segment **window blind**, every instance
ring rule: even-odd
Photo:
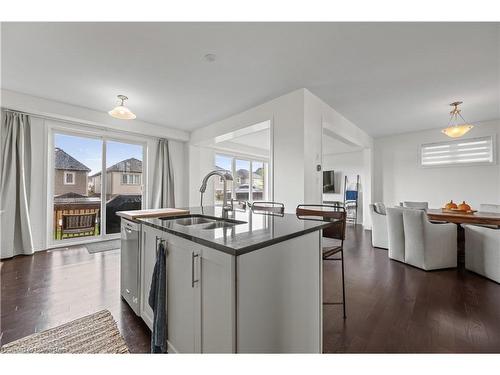
[[[458,140],[429,144],[423,144],[421,147],[421,165],[425,167],[453,165],[460,165],[493,163],[493,137],[485,137],[462,140]]]

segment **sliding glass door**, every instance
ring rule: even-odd
[[[120,219],[115,213],[119,211],[141,209],[143,201],[144,168],[143,159],[146,145],[104,137],[95,137],[85,134],[53,131],[52,182],[52,196],[50,201],[53,215],[51,228],[53,242],[76,242],[117,237],[120,232]]]
[[[89,177],[101,169],[102,165],[102,156],[103,143],[102,139],[64,134],[54,134],[53,167],[53,239],[59,241],[79,237],[94,238],[101,235],[101,194],[89,185]]]

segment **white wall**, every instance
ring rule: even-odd
[[[188,161],[187,144],[185,140],[189,139],[189,133],[135,120],[131,122],[115,120],[106,114],[84,108],[13,92],[1,89],[2,99],[2,107],[54,118],[60,118],[62,120],[31,117],[32,131],[32,165],[30,217],[33,225],[33,234],[34,246],[37,251],[46,249],[49,244],[47,232],[47,177],[48,167],[47,163],[49,131],[50,126],[64,127],[74,130],[82,130],[99,132],[108,135],[117,135],[121,137],[139,139],[147,142],[148,152],[146,156],[148,168],[148,178],[151,182],[155,174],[154,163],[156,156],[156,140],[152,136],[168,138],[170,148],[174,178],[174,191],[177,207],[184,207],[188,205]],[[147,192],[147,196],[151,198],[151,185]],[[146,206],[150,203],[148,198]]]
[[[322,101],[307,90],[304,90],[304,114],[303,135],[304,153],[303,157],[304,171],[304,196],[303,203],[310,204],[320,204],[322,201],[322,171],[317,171],[317,165],[322,165],[322,143],[323,129],[322,125],[325,109],[327,109]]]
[[[345,176],[348,176],[348,188],[354,188],[355,186],[357,174],[360,176],[360,181],[358,203],[358,223],[363,223],[363,209],[364,187],[366,179],[365,174],[365,159],[364,150],[359,151],[334,154],[329,154],[323,155],[323,170],[334,170],[336,175],[340,172],[339,186],[334,187],[341,193],[329,194],[323,194],[323,200],[339,201],[343,201],[344,183]]]
[[[473,208],[478,208],[480,203],[500,203],[500,168],[499,164],[484,166],[463,166],[423,168],[419,166],[419,148],[421,144],[450,140],[449,138],[441,134],[439,129],[431,130],[375,139],[374,184],[374,201],[382,201],[389,205],[393,205],[405,200],[414,201],[428,201],[431,207],[438,208],[451,199],[460,202],[464,200],[471,203]],[[463,139],[490,135],[496,135],[497,156],[500,144],[500,120],[496,120],[477,124]]]

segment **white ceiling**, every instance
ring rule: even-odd
[[[500,118],[500,49],[499,23],[188,23],[2,23],[2,87],[8,89],[103,111],[113,108],[117,93],[130,96],[129,106],[141,120],[186,130],[192,130],[241,111],[298,88],[306,87],[371,135],[376,136],[440,127],[447,123],[449,109],[447,104],[455,100],[464,100],[463,115],[470,122]],[[202,56],[212,52],[218,56],[214,63],[207,63]]]

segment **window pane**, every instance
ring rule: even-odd
[[[215,155],[215,170],[224,170],[229,171],[232,175],[232,162],[233,158],[228,156],[220,155]],[[223,201],[223,183],[221,179],[217,177],[213,177],[214,179],[214,201],[215,205],[222,205]],[[232,182],[227,180],[227,199],[230,200],[232,195]]]
[[[73,184],[74,179],[73,178],[74,176],[72,172],[65,172],[64,176],[65,178],[65,184]]]
[[[252,164],[253,188],[252,199],[253,201],[266,200],[267,198],[265,193],[266,189],[265,184],[265,176],[266,172],[265,163],[260,161],[253,161]]]
[[[134,183],[134,175],[137,175],[136,180],[142,175],[143,169],[142,159],[143,153],[143,146],[139,145],[113,141],[106,141],[106,234],[115,233],[120,233],[120,218],[116,214],[117,211],[131,210],[137,210],[142,208],[142,189],[140,183]]]
[[[236,159],[235,164],[235,172],[234,176],[235,182],[234,180],[235,188],[235,199],[240,200],[245,200],[245,201],[250,199],[250,161]]]
[[[100,187],[96,191],[95,186],[90,183],[91,177],[101,169],[102,157],[102,140],[62,134],[54,134],[54,181],[53,202],[54,206],[53,217],[53,238],[57,241],[74,238],[99,236],[100,232],[100,210],[101,206]]]

